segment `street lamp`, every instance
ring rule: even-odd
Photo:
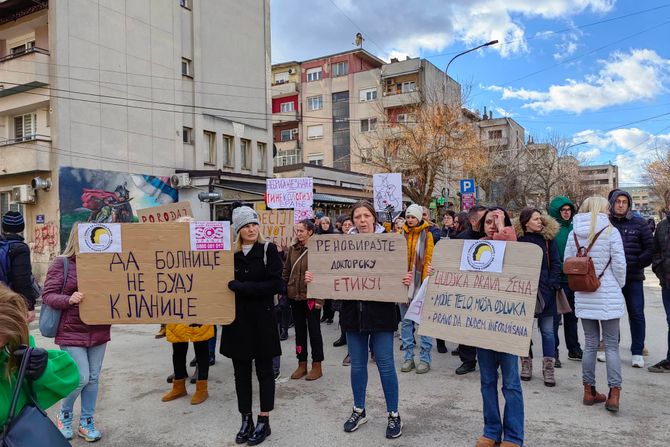
[[[583,141],[581,142],[576,143],[566,146],[565,149],[567,149],[576,146],[590,143],[587,141]]]
[[[455,55],[448,63],[445,70],[445,75],[447,75],[450,64],[457,58],[463,55],[477,50],[487,46],[493,45],[498,43],[498,40],[493,40],[486,43],[473,48],[467,50]]]

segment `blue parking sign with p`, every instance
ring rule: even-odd
[[[475,183],[474,179],[461,179],[460,182],[460,192],[463,194],[471,193],[475,193]]]

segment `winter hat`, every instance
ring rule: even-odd
[[[416,217],[420,222],[423,218],[423,211],[422,207],[416,204],[411,204],[405,211],[405,216],[411,216]]]
[[[326,215],[322,212],[320,211],[315,213],[315,217],[316,219],[320,219],[324,217]]]
[[[25,222],[22,214],[18,212],[14,211],[8,211],[3,215],[2,220],[2,231],[6,233],[20,233],[24,231],[25,227]]]
[[[255,210],[247,206],[241,206],[233,210],[232,217],[232,221],[235,233],[239,233],[239,230],[245,226],[252,223],[259,224],[259,217]]]

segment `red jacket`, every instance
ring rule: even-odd
[[[76,256],[68,258],[68,272],[66,282],[63,288],[64,262],[62,257],[56,258],[49,267],[45,281],[42,296],[43,302],[54,308],[62,310],[60,321],[55,339],[55,343],[60,346],[90,347],[100,345],[110,340],[110,325],[88,325],[81,321],[79,314],[79,304],[69,305],[69,297],[78,290],[76,264]],[[61,288],[64,289],[61,295]]]

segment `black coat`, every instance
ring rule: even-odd
[[[540,247],[543,253],[542,260],[542,265],[538,287],[538,292],[542,295],[545,305],[544,310],[535,317],[557,316],[556,295],[557,290],[561,288],[560,279],[561,263],[558,246],[555,240],[547,240],[543,234],[533,233],[526,233],[522,236],[517,238],[518,242],[534,243]]]
[[[653,236],[650,228],[645,219],[629,214],[624,217],[617,217],[611,216],[610,221],[620,232],[623,242],[627,265],[627,269],[626,282],[635,281],[641,281],[645,279],[644,268],[652,264],[653,240]]]
[[[17,234],[8,233],[2,236],[2,239],[12,242],[9,249],[10,275],[10,281],[12,290],[24,297],[27,306],[29,310],[33,310],[38,297],[35,292],[32,286],[32,270],[30,258],[30,248],[24,241],[23,237]]]
[[[654,236],[654,245],[652,269],[658,278],[662,287],[666,288],[670,288],[670,223],[669,221],[670,217],[667,217],[661,221],[656,228]]]
[[[276,317],[274,310],[274,295],[280,293],[282,286],[281,274],[282,270],[282,263],[275,244],[269,243],[267,250],[267,267],[263,262],[264,251],[264,245],[257,242],[246,256],[240,251],[234,254],[235,280],[242,282],[241,289],[235,293],[236,316],[234,321],[229,325],[222,326],[220,351],[225,357],[242,359],[261,358],[268,358],[281,355],[281,350]]]

